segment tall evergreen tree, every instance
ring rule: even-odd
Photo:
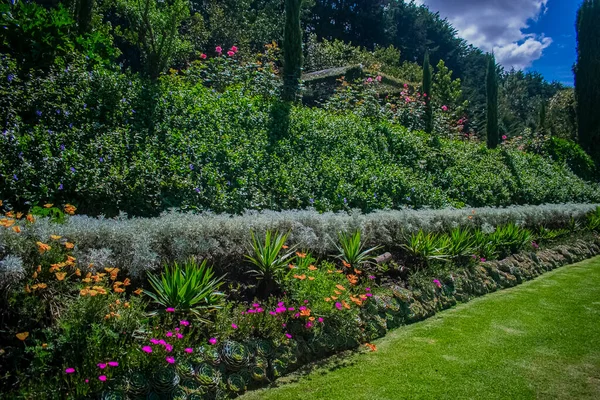
[[[431,98],[432,98],[432,76],[430,63],[429,58],[429,53],[427,50],[425,53],[423,65],[423,93],[425,104],[425,113],[424,117],[425,121],[425,132],[431,134],[433,131],[433,114]]]
[[[498,79],[495,58],[493,55],[488,55],[488,62],[486,80],[487,106],[487,144],[488,148],[492,149],[497,147],[499,142],[498,109]]]
[[[574,68],[575,78],[575,88],[577,104],[578,129],[579,141],[583,148],[600,163],[600,114],[598,110],[600,102],[600,0],[584,0],[578,12],[576,25],[577,37],[577,63]]]
[[[301,76],[303,56],[302,49],[302,34],[300,20],[300,15],[302,0],[285,0],[285,21],[283,50],[284,56],[283,81],[284,86],[282,96],[285,101],[292,101],[296,100]]]

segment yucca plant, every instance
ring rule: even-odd
[[[225,277],[214,278],[213,268],[208,266],[205,259],[199,266],[194,259],[190,259],[184,263],[183,267],[176,263],[171,266],[165,266],[165,270],[159,277],[149,273],[148,278],[153,291],[143,291],[158,304],[165,308],[172,308],[176,310],[190,312],[199,317],[201,321],[208,322],[205,316],[221,308],[224,302],[224,294],[219,291]]]
[[[492,241],[496,246],[499,249],[501,257],[504,257],[516,253],[531,243],[533,236],[529,230],[521,227],[513,223],[509,223],[509,224],[499,227],[496,230],[490,237]]]
[[[587,224],[587,228],[592,231],[600,231],[600,208],[599,206],[596,210],[588,215]]]
[[[401,247],[405,249],[410,256],[423,266],[427,267],[430,260],[443,260],[447,258],[447,250],[450,243],[450,238],[446,235],[437,235],[434,233],[425,233],[422,229],[418,232],[411,235]]]
[[[459,227],[452,230],[449,236],[450,241],[446,251],[448,255],[456,259],[462,259],[460,258],[470,257],[473,253],[475,245],[475,238],[472,232],[468,229],[463,229]]]
[[[369,249],[365,249],[365,245],[361,239],[361,234],[359,230],[357,230],[352,234],[345,233],[339,231],[338,236],[339,244],[335,244],[339,253],[336,257],[344,262],[346,267],[358,269],[365,265],[373,262],[374,257],[372,253],[378,250],[382,247],[380,246],[373,247]]]
[[[480,230],[473,231],[474,243],[474,252],[478,255],[486,259],[490,260],[496,258],[498,252],[496,244],[494,240],[492,240],[491,235],[485,233]]]
[[[264,242],[257,238],[254,232],[251,232],[253,255],[246,255],[247,260],[256,268],[248,272],[248,273],[260,280],[259,291],[266,298],[274,291],[277,285],[281,286],[284,280],[289,274],[290,270],[288,266],[289,259],[294,253],[294,249],[288,249],[282,255],[282,250],[286,249],[285,243],[288,237],[289,233],[282,234],[275,232],[267,231]]]

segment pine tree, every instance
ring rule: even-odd
[[[300,15],[302,0],[285,0],[285,21],[283,50],[284,56],[283,81],[284,86],[282,96],[285,101],[295,101],[298,95],[299,83],[301,76],[303,56],[302,49],[302,34],[300,20]]]
[[[425,104],[425,112],[424,116],[425,122],[425,132],[431,134],[433,130],[433,114],[431,98],[432,98],[432,76],[430,63],[429,58],[429,53],[427,50],[424,57],[423,68],[423,93]]]
[[[600,113],[598,109],[600,103],[600,0],[584,0],[578,12],[576,25],[577,37],[577,63],[574,68],[575,78],[575,88],[577,104],[578,130],[579,141],[582,147],[600,163]]]
[[[497,147],[499,142],[498,111],[498,81],[495,58],[493,55],[488,55],[488,62],[486,80],[487,106],[487,144],[488,148],[493,149]]]

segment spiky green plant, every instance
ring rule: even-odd
[[[495,58],[491,53],[488,57],[488,61],[486,79],[487,109],[487,144],[488,148],[493,149],[497,147],[499,143],[498,111],[498,81]]]
[[[451,257],[455,258],[459,258],[470,257],[473,253],[474,248],[475,244],[475,239],[473,233],[469,229],[457,227],[451,231],[449,236],[450,240],[449,245],[446,251]]]
[[[277,285],[281,285],[286,277],[289,275],[288,260],[294,253],[293,248],[281,255],[287,240],[289,233],[283,234],[276,232],[267,231],[264,242],[257,238],[254,232],[251,231],[253,255],[246,255],[246,257],[255,268],[248,273],[259,279],[261,282],[260,292],[267,298],[273,291]]]
[[[600,231],[600,207],[598,207],[595,211],[589,214],[587,220],[587,229],[591,230],[592,231]]]
[[[416,233],[412,233],[410,237],[405,239],[406,243],[404,243],[400,246],[414,259],[418,266],[428,266],[430,260],[443,260],[447,258],[447,249],[450,244],[450,238],[446,235],[439,235],[430,232],[426,234],[422,229]]]
[[[224,295],[220,290],[224,276],[215,279],[212,267],[207,266],[206,259],[199,265],[193,260],[187,260],[182,268],[177,262],[170,266],[166,266],[160,277],[148,272],[148,279],[154,291],[143,291],[156,302],[165,308],[174,308],[179,311],[186,311],[197,315],[201,321],[208,322],[205,316],[221,308],[224,301]]]
[[[474,253],[486,259],[493,259],[497,257],[498,250],[495,242],[490,235],[485,233],[480,230],[473,231],[474,243]],[[477,257],[474,258],[477,259]]]
[[[334,244],[339,252],[339,253],[336,257],[350,266],[350,267],[359,269],[365,265],[374,262],[372,261],[375,257],[371,254],[375,251],[379,250],[381,246],[373,247],[369,249],[365,249],[365,245],[361,238],[361,234],[359,230],[357,230],[352,234],[345,233],[339,231],[338,236],[339,244]]]
[[[299,89],[299,81],[301,77],[303,57],[302,46],[302,31],[300,21],[300,16],[302,0],[285,0],[285,22],[283,48],[284,61],[283,76],[283,82],[284,84],[282,94],[283,100],[288,101],[296,101]]]

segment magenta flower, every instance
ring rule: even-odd
[[[379,82],[383,81],[382,80],[382,78],[380,75],[376,77],[376,80]]]
[[[218,344],[217,343],[217,339],[213,337],[214,338],[210,338],[208,342],[212,345]]]
[[[502,137],[502,140],[506,140],[507,138],[506,134],[505,136],[504,134]]]
[[[177,333],[176,336],[177,339],[181,339],[185,336],[180,333]]]
[[[115,361],[112,361],[108,362],[108,365],[111,367],[118,367],[119,365],[119,363]]]
[[[283,323],[282,326],[283,327],[285,328],[287,325],[286,323]]]
[[[366,293],[367,298],[368,297],[372,297],[373,296],[372,293]]]
[[[101,375],[97,377],[99,378],[98,379],[103,382],[107,380],[107,377],[105,375]]]
[[[273,315],[277,315],[277,312],[273,311],[270,311],[269,314],[275,316]]]
[[[174,329],[176,330],[174,331],[179,332],[180,330],[180,328],[178,327]]]
[[[536,250],[537,249],[539,248],[539,246],[534,240],[532,243],[532,248],[533,246]]]
[[[150,339],[150,341],[151,343],[156,345],[159,344],[159,340],[154,338]]]
[[[369,274],[368,279],[373,280],[377,279],[376,278],[375,276],[371,275],[370,276]]]
[[[295,311],[295,308],[294,307],[290,307],[289,309],[288,307],[288,311]]]
[[[485,258],[481,258],[480,261],[482,262],[486,262],[486,259]]]
[[[300,313],[296,313],[295,315],[294,313],[294,318],[299,318],[300,317]]]
[[[313,327],[313,323],[310,321],[309,320],[306,324],[306,328],[309,329],[311,329]]]
[[[298,308],[300,309],[298,310],[303,311],[307,309],[305,306],[302,306]]]
[[[366,288],[365,289],[366,293],[367,292],[371,291],[371,289],[372,288],[368,287]]]
[[[200,58],[204,60],[205,59],[207,58],[207,55],[203,53],[203,54],[200,55]]]
[[[89,379],[85,379],[84,383],[85,381],[85,383],[89,383]]]
[[[338,310],[342,310],[342,304],[338,302],[337,303],[336,301],[335,306]]]
[[[75,369],[70,367],[68,368],[66,368],[65,371],[66,374],[71,374],[75,372]]]
[[[291,339],[292,337],[292,335],[288,333],[285,333],[286,338]]]
[[[304,300],[304,304],[308,304],[309,302],[309,300]]]
[[[142,350],[147,353],[152,353],[152,348],[149,346],[145,346],[141,348],[143,349]]]
[[[216,52],[220,54],[222,53],[222,48],[221,46],[217,46],[215,49]]]
[[[234,323],[232,323],[231,326],[233,329],[238,329],[238,326]]]
[[[252,307],[256,308],[260,307],[260,304],[258,303],[254,303],[253,302]]]
[[[101,369],[105,369],[107,365],[106,363],[100,363],[96,365]]]
[[[170,313],[175,312],[175,308],[169,307],[168,309],[167,307],[165,311]]]
[[[278,307],[284,307],[284,302],[280,302],[276,305],[278,305]]]
[[[173,333],[169,331],[169,332],[166,333],[167,338],[168,337],[172,337],[173,335]]]
[[[183,321],[180,321],[180,325],[187,326],[191,325],[190,324],[189,321],[185,320],[181,320]]]
[[[442,111],[444,111],[444,112],[448,111],[448,107],[445,105],[442,106]]]
[[[168,363],[173,364],[175,363],[175,361],[174,357],[168,356],[165,358]]]
[[[158,341],[158,344],[163,345],[163,346],[167,344],[165,341],[165,340],[162,339]]]
[[[370,76],[366,81],[368,83],[374,82],[373,81],[373,80]]]
[[[167,352],[171,352],[173,349],[173,345],[169,344],[165,344],[165,349]]]
[[[318,322],[323,323],[324,321],[325,320],[321,317],[319,317],[318,320]]]
[[[232,51],[228,51],[227,54],[228,56],[232,57],[236,54]]]
[[[406,82],[404,85],[405,90],[407,87],[408,89],[408,85]]]
[[[184,350],[185,352],[190,354],[193,353],[193,349],[191,348],[185,348]]]
[[[256,308],[256,313],[260,313],[264,311],[264,309],[259,307],[260,308]]]
[[[435,279],[433,279],[433,283],[435,283],[439,289],[440,288],[442,287],[442,286],[439,280]]]
[[[236,53],[238,52],[238,48],[236,46],[232,46],[231,48],[231,52],[232,50],[235,54]]]

